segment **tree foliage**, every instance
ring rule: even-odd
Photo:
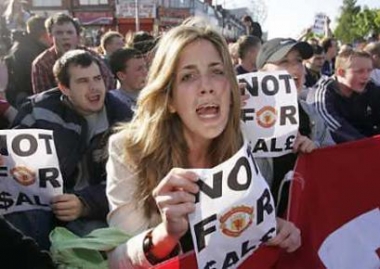
[[[345,43],[350,43],[367,38],[371,35],[380,33],[380,9],[370,9],[367,7],[362,8],[356,4],[358,0],[343,0],[343,4],[341,8],[341,11],[337,26],[334,32],[335,37]]]
[[[360,37],[366,37],[371,34],[376,33],[380,33],[380,10],[372,10],[367,7],[365,7],[361,12],[356,15],[355,22],[354,27],[355,25],[356,34]]]
[[[361,10],[360,6],[356,5],[357,0],[343,0],[343,6],[341,7],[341,11],[337,26],[334,32],[334,35],[340,40],[345,43],[350,43],[357,38],[357,36],[354,25],[355,25],[355,19],[357,15],[360,11]]]

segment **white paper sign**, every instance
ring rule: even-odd
[[[277,71],[273,72],[256,72],[237,76],[239,82],[244,82],[247,86],[244,93],[251,95],[246,104],[242,109],[241,117],[243,122],[243,129],[249,140],[253,155],[256,157],[277,157],[292,152],[292,148],[297,134],[299,121],[298,114],[297,91],[294,81],[286,71]]]
[[[274,202],[267,184],[261,175],[251,153],[247,142],[231,159],[211,169],[193,169],[200,177],[199,183],[200,191],[197,197],[195,212],[189,215],[189,220],[199,269],[235,268],[253,253],[263,243],[276,235],[276,223]]]
[[[324,35],[324,26],[326,22],[327,18],[327,15],[323,13],[317,13],[315,16],[314,23],[312,29],[313,33],[317,34],[318,35]]]
[[[53,137],[53,132],[49,130],[29,129],[21,129],[19,130],[0,130],[0,152],[2,156],[0,164],[0,214],[6,214],[14,212],[23,211],[34,209],[51,210],[50,205],[51,198],[56,195],[62,194],[63,182],[60,170]]]

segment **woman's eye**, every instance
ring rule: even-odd
[[[193,74],[186,74],[182,76],[181,81],[185,82],[195,78],[195,75]]]
[[[213,71],[214,74],[219,75],[224,75],[224,73],[225,75],[224,70],[217,69]]]

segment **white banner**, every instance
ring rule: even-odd
[[[21,129],[19,130],[0,130],[0,151],[1,155],[0,170],[0,214],[6,214],[14,212],[36,209],[51,210],[50,205],[50,201],[52,197],[62,193],[63,189],[63,182],[60,170],[53,137],[53,132],[48,130],[30,129]]]
[[[276,71],[274,72],[260,72],[250,73],[238,76],[238,81],[247,84],[244,94],[250,95],[246,105],[242,109],[242,114],[243,128],[246,135],[249,140],[253,155],[256,157],[277,157],[292,152],[292,148],[298,131],[299,118],[298,113],[297,90],[294,81],[286,71]]]
[[[196,211],[188,216],[199,269],[228,268],[235,268],[253,253],[262,244],[276,235],[276,228],[275,208],[269,187],[261,175],[247,142],[233,157],[225,162],[211,169],[193,169],[200,177],[199,183],[200,191],[196,198]]]

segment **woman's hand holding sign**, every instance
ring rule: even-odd
[[[187,215],[195,210],[195,194],[200,190],[196,183],[198,176],[193,172],[178,168],[173,168],[168,174],[153,191],[153,196],[156,202],[162,217],[163,223],[169,236],[170,236],[178,240],[185,234],[188,228],[188,222]]]
[[[293,223],[280,218],[277,218],[277,231],[278,229],[277,235],[273,238],[269,240],[267,244],[270,246],[277,246],[281,248],[286,250],[288,252],[292,252],[299,248],[301,245],[301,235],[300,231]]]
[[[188,214],[195,210],[195,194],[200,190],[196,183],[198,176],[193,172],[178,168],[173,168],[164,178],[153,191],[152,194],[155,200],[161,215],[162,223],[154,228],[151,234],[153,247],[149,250],[151,254],[158,259],[161,259],[169,255],[178,244],[180,238],[185,234],[189,227],[188,220]]]

